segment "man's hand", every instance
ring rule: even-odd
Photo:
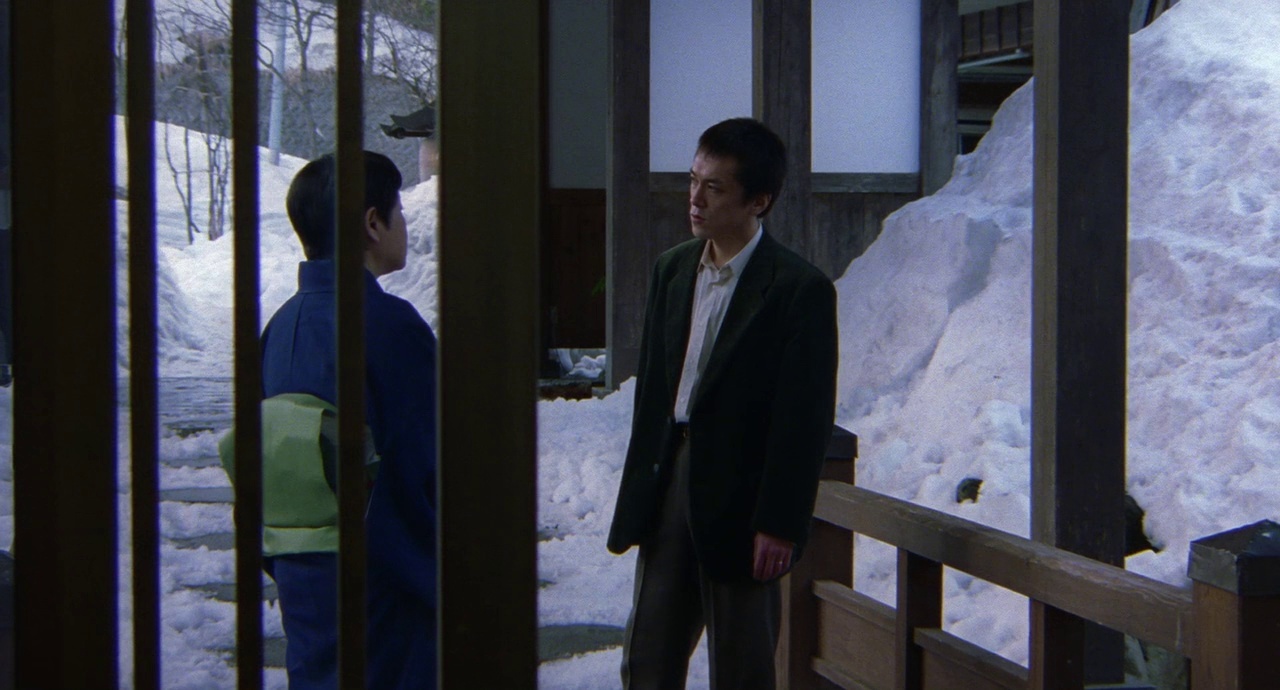
[[[790,567],[794,546],[793,542],[757,532],[754,541],[753,578],[759,581],[769,581],[784,574]]]

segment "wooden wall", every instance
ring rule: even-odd
[[[605,271],[607,198],[605,189],[549,189],[547,195],[541,253],[541,331],[544,348],[603,348],[606,343],[605,321],[606,311]]]
[[[792,166],[777,207],[764,219],[766,230],[835,279],[877,238],[887,215],[922,195],[922,178],[932,181],[925,191],[932,191],[948,179],[957,146],[955,134],[955,68],[938,70],[933,58],[922,59],[922,75],[927,75],[920,122],[903,124],[921,128],[922,174],[811,173],[810,106],[811,15],[807,3],[755,0],[753,16],[753,95],[755,116],[777,131],[786,144]],[[610,97],[609,194],[606,271],[609,291],[606,324],[609,358],[608,385],[615,387],[636,372],[649,276],[654,262],[663,251],[690,237],[686,173],[649,173],[649,0],[614,1],[611,5],[612,68]],[[943,11],[948,0],[922,0],[922,43],[958,45],[959,23],[954,13]],[[951,65],[956,58],[944,50]]]

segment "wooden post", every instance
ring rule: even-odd
[[[650,0],[613,0],[610,4],[611,76],[609,93],[607,165],[608,183],[606,249],[606,338],[608,353],[606,368],[606,384],[613,389],[637,371],[649,274],[656,253],[651,254],[649,249],[650,89]]]
[[[811,262],[817,264],[816,250],[824,245],[818,241],[810,222],[811,124],[812,3],[787,0],[753,0],[753,115],[779,134],[787,149],[787,177],[778,199],[765,220],[765,226],[773,236]]]
[[[1188,575],[1193,581],[1194,640],[1192,656],[1192,687],[1196,690],[1239,690],[1274,686],[1276,655],[1280,647],[1280,524],[1266,519],[1260,522],[1192,542]]]
[[[818,580],[829,580],[853,587],[853,535],[848,531],[815,518],[809,541],[801,558],[780,582],[782,603],[780,639],[775,656],[777,688],[781,690],[809,690],[832,687],[830,683],[813,671],[812,662],[818,651],[818,601],[813,592],[813,583]],[[842,428],[834,427],[821,478],[854,483],[854,464],[857,454],[857,436]]]
[[[937,191],[950,179],[958,146],[957,136],[958,70],[960,27],[957,0],[921,0],[921,62],[920,179],[922,195],[929,195]]]
[[[922,650],[915,644],[914,635],[916,629],[925,628],[940,629],[942,614],[942,583],[943,567],[941,563],[914,554],[904,549],[898,549],[897,592],[895,687],[901,690],[922,690],[924,679]]]
[[[440,2],[440,162],[439,198],[440,296],[439,394],[440,684],[442,690],[485,688],[531,690],[537,686],[536,478],[537,277],[541,179],[546,172],[540,146],[545,2]],[[502,433],[493,433],[494,418],[502,419]]]
[[[1128,2],[1035,2],[1035,68],[1032,398],[1032,538],[1114,565],[1123,565],[1125,455],[1127,246],[1128,96]],[[1075,618],[1034,604],[1032,619],[1032,687],[1079,687],[1078,677],[1088,682],[1122,681],[1123,641],[1118,633],[1087,625],[1090,653],[1083,652]]]
[[[16,686],[22,688],[113,688],[118,687],[117,588],[117,460],[116,223],[113,130],[113,3],[102,0],[52,0],[36,3],[17,1],[11,3],[12,126],[14,354],[13,442]]]

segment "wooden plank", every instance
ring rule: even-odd
[[[853,486],[824,480],[820,485],[815,515],[836,525],[910,551],[1040,601],[1181,654],[1186,654],[1192,616],[1189,592],[1122,569],[933,510]]]
[[[338,558],[338,622],[339,626],[338,673],[340,687],[362,688],[366,678],[366,578],[367,566],[364,518],[367,502],[363,447],[366,408],[365,391],[366,348],[365,339],[364,251],[366,241],[362,233],[350,231],[363,226],[365,186],[363,131],[363,79],[361,45],[363,4],[361,0],[337,0],[336,121],[336,247],[337,359],[339,551]]]
[[[541,309],[544,349],[558,347],[597,348],[606,346],[605,324],[606,300],[603,293],[597,294],[595,289],[605,275],[605,240],[607,220],[607,197],[604,189],[548,189],[547,194],[547,207],[545,227],[541,248],[542,262],[542,300]]]
[[[257,4],[254,0],[235,0],[232,5],[232,200],[234,279],[235,456],[236,599],[237,686],[242,690],[254,690],[263,686],[262,582],[262,493],[260,404],[262,397],[260,334],[259,228],[258,117]]]
[[[814,596],[820,601],[819,628],[819,652],[815,662],[822,661],[826,668],[839,669],[846,676],[874,688],[894,688],[895,612],[893,608],[839,583],[828,581],[814,582]],[[825,677],[832,677],[818,670]]]
[[[608,351],[606,378],[609,386],[615,388],[625,379],[635,374],[638,362],[649,273],[657,255],[650,247],[649,203],[650,87],[650,0],[610,0],[611,64],[607,160],[608,178],[608,228],[606,240],[607,331]],[[682,188],[687,193],[686,175]]]
[[[1276,548],[1280,525],[1270,520],[1264,521],[1193,541],[1187,575],[1192,579],[1196,629],[1192,665],[1194,688],[1249,688],[1275,685],[1275,651],[1280,648],[1280,549]]]
[[[924,652],[924,687],[942,690],[957,688],[969,690],[1022,690],[1027,687],[1028,675],[1027,669],[985,649],[938,629],[918,629],[915,633],[915,641]]]
[[[853,260],[860,256],[875,240],[882,230],[885,218],[902,206],[919,197],[915,191],[908,194],[869,193],[865,194],[813,194],[812,203],[814,226],[823,229],[821,240],[823,249],[822,256],[816,265],[834,279],[842,275]]]
[[[154,71],[154,0],[128,0],[125,10],[127,52],[126,133],[128,150],[129,282],[130,414],[133,629],[133,682],[136,690],[158,690],[160,686],[160,626],[159,441],[157,341],[157,284]]]
[[[789,0],[753,0],[753,115],[778,134],[787,149],[787,177],[777,200],[765,219],[765,226],[775,238],[811,262],[818,258],[815,241],[817,229],[812,226],[810,208],[811,143],[812,37],[812,3]]]
[[[1034,3],[1035,68],[1032,392],[1032,536],[1039,541],[1115,565],[1124,564],[1126,416],[1128,129],[1128,3],[1079,3],[1050,1]],[[1045,659],[1045,668],[1032,670],[1032,683],[1049,682],[1054,668],[1086,668],[1084,680],[1095,683],[1123,681],[1123,640],[1118,633],[1092,628],[1087,635],[1088,653],[1049,640],[1056,617],[1047,615],[1032,627],[1032,659]]]
[[[14,396],[13,435],[16,685],[22,688],[117,688],[117,499],[115,222],[113,124],[113,3],[106,0],[52,0],[41,3],[11,3],[14,344],[14,376],[21,393]]]
[[[889,686],[878,686],[867,684],[851,674],[847,669],[832,662],[822,659],[813,659],[812,664],[813,671],[823,679],[828,684],[815,686],[819,688],[833,687],[845,690],[880,690]]]
[[[780,583],[782,603],[781,627],[775,661],[778,687],[783,689],[812,687],[819,681],[813,674],[811,661],[819,654],[819,602],[813,591],[814,581],[822,581],[853,587],[853,534],[822,521],[814,521],[809,541],[800,559]],[[822,477],[839,481],[853,482],[857,437],[840,427],[835,427],[822,471]]]
[[[540,182],[546,168],[539,144],[545,3],[510,0],[481,3],[447,0],[440,3],[440,272],[440,459],[439,482],[441,685],[442,690],[469,690],[474,688],[533,689],[537,684],[536,495],[536,380],[538,234],[541,216]],[[500,631],[502,653],[494,654],[495,631]],[[494,433],[494,419],[501,419],[501,433]],[[477,161],[502,161],[501,165],[480,165]]]
[[[823,193],[884,193],[917,195],[922,180],[918,173],[813,173],[811,191],[816,194]]]
[[[1275,682],[1275,654],[1280,636],[1280,596],[1254,597],[1241,597],[1232,592],[1201,582],[1193,582],[1193,596],[1195,601],[1196,641],[1192,662],[1192,687],[1197,688],[1243,688],[1268,687]]]
[[[1086,673],[1084,654],[1086,642],[1086,627],[1082,618],[1039,601],[1032,600],[1031,605],[1031,628],[1041,632],[1033,636],[1030,662],[1029,687],[1035,690],[1047,690],[1059,688],[1078,688],[1084,686]]]
[[[930,195],[942,187],[951,177],[955,157],[958,152],[957,113],[959,81],[957,68],[960,48],[960,22],[956,0],[921,0],[920,125],[920,190],[923,195]]]
[[[937,628],[941,626],[942,610],[942,578],[943,568],[941,563],[899,549],[897,567],[897,602],[895,636],[895,687],[907,690],[922,690],[924,681],[923,656],[915,641],[915,630],[919,628]]]

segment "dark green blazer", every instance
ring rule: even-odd
[[[836,297],[829,278],[765,233],[741,274],[700,382],[690,401],[689,523],[700,566],[715,580],[750,578],[754,534],[760,532],[787,539],[802,547],[808,536],[819,476],[833,425],[837,360]],[[619,554],[647,539],[653,531],[676,447],[671,419],[688,339],[696,272],[705,242],[693,239],[665,252],[656,262],[650,282],[638,369],[631,436],[608,543],[609,550]]]

